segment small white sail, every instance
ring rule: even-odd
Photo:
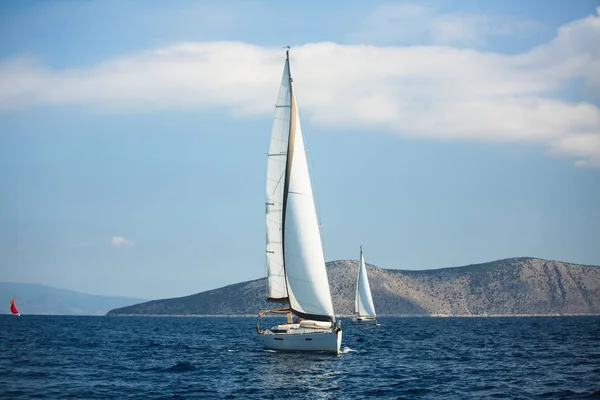
[[[309,319],[335,321],[332,301],[329,286],[310,178],[307,163],[302,133],[294,91],[292,85],[292,116],[290,136],[290,144],[287,156],[292,159],[288,162],[288,185],[286,189],[286,198],[284,221],[284,259],[290,305],[295,313]]]
[[[366,269],[363,252],[361,245],[360,253],[359,270],[357,280],[355,303],[355,311],[359,317],[371,317],[375,319],[376,315],[371,292]]]
[[[282,234],[283,200],[288,141],[288,136],[290,125],[291,95],[289,61],[286,60],[275,111],[274,121],[272,130],[268,156],[266,191],[266,254],[268,290],[267,296],[268,300],[285,303],[289,302],[287,292],[283,259]]]

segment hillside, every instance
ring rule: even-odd
[[[580,265],[534,258],[513,258],[481,264],[425,271],[387,270],[367,264],[369,278],[376,309],[379,315],[452,315],[456,316],[485,315],[600,314],[600,267]],[[152,301],[112,310],[107,315],[251,315],[270,307],[264,299],[266,282],[264,278],[232,285],[184,297]],[[328,273],[335,311],[339,315],[352,315],[358,261],[342,260],[327,263]]]
[[[87,294],[69,290],[53,288],[48,286],[36,284],[20,283],[0,282],[0,298],[7,304],[0,313],[5,314],[9,313],[8,305],[11,297],[15,296],[18,309],[24,315],[104,315],[110,310],[116,307],[122,307],[138,303],[144,299],[95,295]]]

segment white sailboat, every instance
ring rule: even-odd
[[[350,319],[353,323],[365,325],[377,325],[377,318],[370,288],[366,267],[365,265],[363,251],[361,245],[360,250],[359,268],[358,271],[355,300],[355,313],[358,314]]]
[[[295,351],[322,351],[339,353],[342,337],[342,330],[335,318],[316,212],[306,157],[302,132],[290,68],[289,46],[286,51],[286,59],[276,107],[268,157],[266,192],[266,249],[268,288],[267,301],[281,303],[281,308],[260,311],[256,330],[262,338],[265,348],[274,350]],[[268,313],[287,314],[287,321],[264,330],[260,326],[261,318]]]

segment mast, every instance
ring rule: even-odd
[[[289,193],[290,175],[294,149],[295,129],[295,117],[294,97],[290,65],[289,60],[289,53],[290,47],[286,45],[286,64],[287,68],[290,99],[290,114],[288,130],[288,135],[287,152],[283,193],[282,223],[281,226],[281,235],[283,255],[283,268],[288,296],[287,300],[289,303],[289,285],[286,272],[285,263],[285,227],[287,206],[287,202]]]

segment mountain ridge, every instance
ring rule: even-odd
[[[532,257],[515,257],[485,263],[426,270],[383,269],[367,263],[367,268],[376,310],[379,316],[395,316],[400,315],[423,316],[444,315],[453,316],[528,315],[600,315],[600,266],[569,263]],[[265,300],[266,278],[259,278],[187,296],[157,300],[111,310],[106,315],[255,315],[261,310],[274,307]],[[357,260],[335,260],[327,263],[327,270],[336,316],[352,315],[358,264]]]
[[[47,285],[39,284],[12,282],[0,282],[0,298],[8,298],[15,297],[17,306],[22,315],[104,315],[112,309],[130,305],[145,301],[145,299],[121,296],[110,296],[84,293],[72,290],[52,287]],[[0,313],[9,313],[8,307]]]

